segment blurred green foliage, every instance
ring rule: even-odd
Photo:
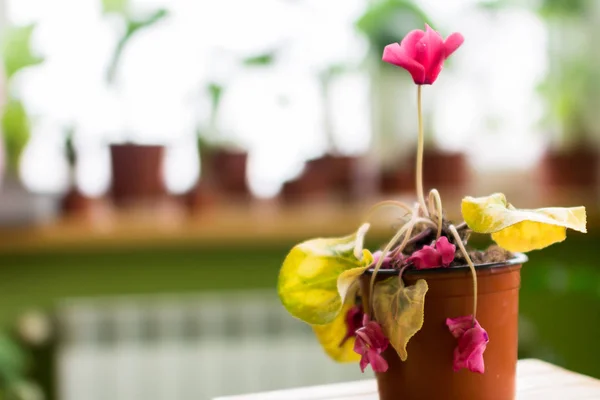
[[[3,333],[0,333],[0,390],[5,393],[9,388],[14,386],[21,381],[26,367],[26,360],[21,348],[12,340]]]
[[[16,73],[24,68],[42,63],[44,59],[34,54],[31,48],[31,38],[34,32],[35,28],[35,24],[17,27],[9,27],[4,33],[2,52],[5,72],[8,80]]]
[[[128,0],[102,0],[104,14],[113,14],[119,17],[123,20],[125,27],[124,31],[115,48],[107,72],[106,78],[108,83],[114,83],[118,67],[124,51],[127,45],[137,33],[153,26],[167,17],[169,12],[165,9],[159,9],[148,15],[141,17],[133,16],[130,9]]]
[[[423,10],[411,0],[381,0],[372,2],[366,12],[356,23],[358,30],[365,34],[369,40],[371,47],[379,52],[388,44],[401,41],[404,36],[413,29],[424,29],[424,22],[432,25],[431,20]]]
[[[28,376],[28,371],[31,361],[23,348],[11,337],[4,332],[0,332],[0,399],[5,400],[21,400],[42,399],[40,389],[37,384],[33,383]]]
[[[34,54],[31,47],[31,39],[35,29],[35,24],[23,26],[9,27],[5,32],[2,43],[2,55],[5,72],[7,77],[9,90],[7,102],[0,117],[5,149],[7,156],[7,167],[13,174],[17,171],[21,154],[30,137],[30,125],[28,115],[23,103],[12,95],[10,88],[11,78],[17,73],[23,69],[37,65],[43,62],[43,58]]]
[[[30,138],[30,127],[28,115],[21,101],[10,98],[5,106],[4,111],[2,115],[1,122],[2,131],[4,136],[4,144],[7,157],[7,166],[11,172],[16,173],[18,169],[20,157]]]
[[[591,0],[543,0],[539,7],[539,12],[541,16],[548,18],[563,18],[567,16],[581,16],[586,12],[588,4]]]
[[[102,8],[104,13],[116,13],[122,15],[126,15],[128,8],[128,0],[102,0]]]
[[[269,52],[246,58],[241,63],[246,66],[266,66],[271,65],[275,62],[276,56],[276,52],[272,51],[274,52]]]

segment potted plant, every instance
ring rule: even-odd
[[[331,86],[336,78],[348,71],[351,67],[338,64],[334,64],[324,68],[318,75],[320,87],[324,105],[323,120],[324,132],[326,137],[328,152],[318,157],[306,161],[302,174],[296,178],[285,183],[282,190],[282,197],[288,201],[303,201],[308,199],[331,198],[337,200],[350,201],[360,197],[367,197],[373,194],[374,190],[369,190],[367,184],[372,180],[369,174],[371,168],[367,168],[370,161],[359,155],[347,155],[342,153],[336,144],[331,107]]]
[[[114,202],[118,206],[155,201],[167,195],[163,179],[163,164],[165,149],[163,145],[126,142],[127,143],[111,143],[110,150],[112,178],[111,195]],[[166,18],[168,14],[166,10],[160,9],[146,16],[140,17],[133,16],[129,8],[129,2],[125,0],[103,0],[103,8],[105,14],[113,15],[122,20],[125,27],[124,31],[115,48],[111,61],[107,70],[106,80],[109,85],[115,85],[117,72],[123,52],[131,39],[141,31],[149,28]]]
[[[249,192],[247,181],[247,152],[238,148],[231,143],[224,142],[219,136],[217,125],[221,101],[226,88],[223,84],[216,82],[211,82],[206,86],[206,91],[210,99],[209,121],[205,128],[198,131],[198,150],[201,163],[201,178],[198,188],[211,187],[223,195],[241,197],[248,196]],[[266,65],[272,62],[271,56],[259,56],[245,60],[244,65]]]
[[[599,92],[600,73],[597,66],[599,61],[594,51],[598,11],[592,2],[581,0],[564,1],[543,0],[537,11],[546,23],[548,31],[548,48],[549,68],[546,79],[540,87],[540,91],[547,105],[547,114],[544,121],[553,137],[541,160],[540,167],[541,184],[550,189],[579,188],[595,189],[598,180],[598,147],[600,136],[596,115],[596,111],[600,103]]]
[[[359,362],[363,371],[370,364],[376,374],[380,399],[514,399],[517,350],[518,293],[520,282],[520,268],[527,259],[525,252],[543,248],[565,239],[567,228],[586,232],[586,215],[584,207],[523,210],[514,208],[500,192],[484,197],[464,197],[461,207],[464,223],[447,220],[438,191],[433,188],[425,198],[422,185],[423,129],[420,100],[424,85],[434,84],[446,60],[463,42],[463,36],[456,32],[444,40],[439,33],[426,26],[426,31],[412,30],[401,42],[385,46],[382,60],[408,70],[418,88],[418,140],[415,184],[418,201],[411,205],[392,200],[376,205],[356,232],[346,237],[313,239],[296,245],[285,258],[279,274],[278,291],[283,305],[294,316],[310,324],[326,353],[339,362]],[[381,250],[372,253],[364,244],[372,213],[384,206],[397,207],[405,216],[393,222],[396,232]],[[496,244],[482,251],[471,248],[468,243],[470,232],[489,234]]]
[[[92,211],[94,206],[97,201],[87,196],[80,191],[76,183],[77,153],[74,142],[75,130],[74,126],[67,126],[64,132],[64,155],[69,167],[69,186],[67,191],[61,201],[61,207],[64,214],[68,216],[82,216],[89,215]]]
[[[3,61],[3,71],[5,75],[7,92],[1,94],[7,96],[1,100],[4,102],[1,117],[2,130],[6,159],[5,163],[10,179],[16,182],[18,181],[18,172],[21,155],[27,144],[31,134],[30,117],[25,106],[22,101],[13,91],[12,84],[14,76],[24,69],[41,64],[45,60],[33,53],[31,47],[31,38],[36,26],[32,25],[10,27],[5,33],[2,49]]]

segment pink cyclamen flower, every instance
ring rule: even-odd
[[[455,257],[456,246],[449,243],[447,237],[441,236],[436,242],[434,246],[425,246],[411,255],[407,260],[408,262],[412,262],[416,269],[427,269],[439,267],[448,267]]]
[[[459,33],[453,33],[444,41],[440,34],[426,24],[426,31],[418,30],[414,30],[408,33],[403,39],[400,44],[396,43],[387,45],[384,49],[382,61],[398,66],[407,70],[411,75],[415,84],[421,85],[434,83],[442,69],[444,62],[464,41],[463,36]]]
[[[389,346],[389,341],[384,335],[380,325],[374,321],[370,321],[366,313],[363,320],[363,327],[356,331],[356,339],[354,347],[354,351],[361,355],[360,366],[362,373],[368,364],[370,364],[374,372],[385,372],[388,368],[388,364],[381,354]]]
[[[354,306],[348,310],[345,317],[345,324],[347,329],[346,334],[339,345],[340,347],[349,339],[355,336],[357,330],[361,328],[364,314],[361,306]]]
[[[373,253],[373,260],[371,264],[371,267],[375,267],[384,253],[380,250],[379,250]],[[383,259],[381,267],[385,269],[390,267],[390,264],[392,260],[392,258],[388,256],[387,256]]]
[[[442,265],[447,266],[453,261],[455,256],[456,246],[449,243],[448,238],[442,235],[437,241],[435,245],[436,250],[440,254],[441,258]]]
[[[473,325],[473,317],[469,315],[455,318],[447,318],[446,323],[452,335],[458,339],[458,344],[454,351],[453,370],[457,371],[463,368],[468,368],[471,372],[484,373],[484,363],[483,354],[489,341],[489,337],[487,333],[476,320]]]

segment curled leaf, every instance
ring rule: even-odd
[[[491,233],[493,239],[498,245],[507,250],[517,252],[524,252],[541,249],[555,243],[563,241],[566,237],[566,228],[586,233],[586,214],[585,207],[559,208],[545,208],[533,210],[517,209],[507,202],[504,194],[497,193],[490,196],[477,198],[469,197],[464,198],[462,202],[462,214],[469,228],[478,233]]]
[[[344,339],[347,332],[347,327],[345,319],[348,311],[355,306],[354,301],[348,301],[343,307],[341,311],[338,315],[331,323],[323,325],[313,325],[312,328],[319,342],[327,354],[334,360],[341,363],[352,362],[358,362],[360,359],[360,355],[353,351],[355,340],[354,336]]]
[[[426,281],[422,279],[418,280],[415,285],[406,287],[398,277],[392,277],[375,285],[373,300],[374,313],[377,320],[381,325],[385,335],[390,341],[402,361],[407,360],[407,354],[406,347],[410,339],[421,329],[424,319],[424,305],[425,295],[428,289]]]
[[[357,280],[372,262],[372,254],[367,250],[361,249],[362,237],[367,231],[361,227],[357,233],[343,238],[325,239],[315,239],[307,241],[295,246],[286,257],[279,274],[278,288],[279,296],[285,308],[294,316],[312,325],[319,325],[331,323],[339,314],[350,290]],[[355,252],[357,247],[361,250],[357,252],[361,257],[356,257]]]

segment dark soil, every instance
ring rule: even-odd
[[[456,227],[461,239],[468,251],[472,261],[476,265],[501,262],[505,261],[513,257],[512,253],[503,249],[496,245],[492,245],[483,251],[470,249],[468,243],[471,231],[466,225]],[[413,232],[413,235],[403,252],[404,256],[409,256],[426,245],[433,245],[436,239],[436,233],[434,229],[430,228],[422,228]],[[446,236],[449,242],[457,246],[455,259],[450,266],[458,266],[467,265],[466,261],[457,245],[456,241],[449,229],[450,221],[444,220],[442,226],[442,236]]]
[[[491,263],[495,263],[507,261],[513,257],[512,253],[496,245],[492,245],[483,251],[470,251],[469,255],[474,264],[477,265]]]

